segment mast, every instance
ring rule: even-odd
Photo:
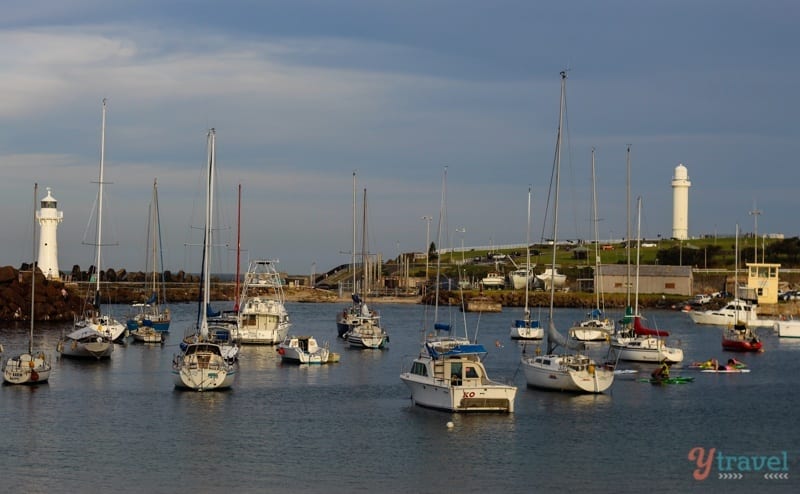
[[[635,317],[640,317],[638,304],[639,286],[640,262],[641,216],[641,204],[642,200],[640,195],[637,198],[637,243],[636,258],[635,301],[634,313]]]
[[[241,193],[242,187],[239,183],[238,188],[237,217],[237,223],[236,266],[235,297],[234,312],[238,314],[240,306],[239,301],[240,259],[241,245]]]
[[[35,305],[34,301],[35,295],[35,284],[36,262],[36,210],[38,190],[38,183],[35,183],[34,188],[33,205],[34,203],[33,226],[33,238],[32,251],[31,274],[31,308],[30,333],[28,349],[29,355],[33,356],[33,337],[35,313]]]
[[[530,184],[528,190],[527,213],[527,222],[526,245],[526,261],[525,284],[525,306],[524,313],[527,324],[530,322],[528,303],[530,278],[531,274],[530,261],[530,235],[531,213],[531,187]]]
[[[156,194],[157,186],[157,179],[154,179],[153,194],[150,219],[151,223],[149,235],[151,236],[151,257],[153,265],[152,266],[152,294],[156,294],[156,303],[160,305],[160,293],[157,292],[157,265],[156,261],[157,243],[158,240],[156,235],[157,221],[156,217],[157,213],[157,192]]]
[[[100,298],[100,277],[101,270],[102,229],[102,219],[103,195],[104,173],[105,136],[107,101],[104,97],[102,103],[101,138],[100,161],[100,165],[98,185],[99,190],[98,195],[98,212],[96,237],[97,241],[95,267],[96,265],[96,277],[95,308],[99,308]]]
[[[631,170],[630,161],[630,154],[631,146],[630,143],[627,147],[626,160],[627,175],[626,200],[626,213],[627,217],[626,224],[626,247],[627,269],[626,292],[627,296],[626,300],[626,304],[629,308],[631,305],[631,283],[630,285],[631,272],[630,259],[631,261],[630,246],[631,222],[631,210],[630,187]]]
[[[440,271],[441,257],[438,253],[441,247],[441,235],[445,212],[446,196],[446,188],[447,166],[445,166],[443,172],[442,187],[442,191],[439,217],[437,229],[437,259],[436,269],[435,294],[434,329],[438,320],[438,312],[440,283]]]
[[[154,204],[156,228],[155,232],[158,236],[158,265],[160,272],[161,283],[159,292],[157,296],[158,309],[160,313],[162,303],[166,303],[166,291],[164,275],[163,246],[160,225],[160,211],[158,203],[157,183],[157,179],[154,179]],[[155,255],[154,257],[154,265],[155,263]]]
[[[207,312],[210,301],[210,293],[209,262],[211,246],[213,190],[213,181],[215,162],[215,129],[213,128],[208,131],[208,169],[206,199],[205,222],[204,241],[202,274],[203,280],[203,305],[201,313],[200,335],[204,338],[208,336],[208,319]]]
[[[555,187],[552,234],[553,243],[552,256],[552,266],[554,271],[556,266],[558,219],[559,200],[560,178],[561,144],[562,146],[562,131],[565,103],[566,71],[561,71],[561,90],[559,116],[557,135],[557,142],[555,156],[555,178],[554,183]],[[554,327],[554,307],[555,289],[554,276],[551,278],[549,316],[549,325],[551,329]],[[555,350],[555,344],[551,339],[548,330],[548,349],[547,353],[550,354]]]
[[[362,301],[366,300],[366,294],[368,290],[368,271],[367,266],[368,264],[367,247],[367,193],[366,188],[364,188],[363,195],[363,207],[362,230],[362,246],[361,250],[362,260]]]
[[[594,231],[595,269],[595,278],[602,287],[601,281],[600,270],[601,264],[599,252],[598,223],[599,222],[597,210],[596,178],[595,159],[595,148],[592,146],[591,155],[591,166],[592,188],[593,215]],[[596,302],[596,308],[600,311],[600,291],[597,286],[594,287]]]
[[[352,186],[353,199],[352,210],[352,239],[351,260],[352,282],[352,288],[351,292],[354,294],[357,293],[356,286],[356,233],[356,223],[357,219],[356,212],[357,207],[356,184],[356,170],[353,171]]]

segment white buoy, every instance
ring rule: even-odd
[[[453,429],[454,427],[454,423],[452,421],[448,421],[446,425],[448,429]]]

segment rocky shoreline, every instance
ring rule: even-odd
[[[91,307],[88,303],[95,285],[87,281],[66,283],[47,279],[37,270],[35,316],[37,321],[67,322]],[[20,270],[7,266],[0,268],[0,321],[29,321],[30,306],[30,271]],[[485,297],[490,301],[500,303],[502,307],[524,307],[524,291],[502,290],[481,291],[444,291],[439,293],[439,305],[462,306],[462,295],[466,301],[478,297]],[[149,291],[145,290],[143,282],[103,282],[103,296],[109,303],[130,304],[143,301],[149,297]],[[303,303],[351,304],[350,295],[339,297],[337,292],[315,289],[286,287],[284,291],[287,301]],[[166,282],[166,296],[169,303],[197,302],[199,295],[199,283],[195,281]],[[566,291],[556,293],[555,306],[562,308],[580,308],[589,309],[595,305],[594,293]],[[685,297],[639,294],[639,305],[644,308],[682,309],[686,302]],[[424,296],[381,296],[368,299],[370,304],[398,303],[411,304],[434,304],[433,293]],[[794,316],[800,313],[800,305],[792,302],[759,307],[759,313],[766,315],[779,315]],[[231,282],[212,283],[212,300],[233,300],[236,293],[236,284]],[[550,292],[536,291],[529,293],[528,306],[534,308],[549,307]],[[625,294],[608,294],[603,297],[606,309],[621,310],[626,306],[627,298]],[[712,302],[706,307],[711,308],[724,303],[723,298]]]

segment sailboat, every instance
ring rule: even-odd
[[[345,335],[349,346],[353,348],[366,349],[383,349],[389,341],[389,336],[381,326],[379,318],[366,316],[359,319]],[[368,274],[367,233],[367,192],[364,188],[363,203],[362,236],[362,290],[365,295],[368,288]],[[364,301],[362,308],[366,308],[366,301]]]
[[[109,358],[114,350],[113,341],[123,338],[126,330],[126,326],[113,318],[110,314],[101,312],[101,270],[102,255],[102,219],[104,176],[105,134],[107,101],[104,97],[102,105],[101,147],[99,178],[98,182],[96,248],[95,270],[94,274],[95,282],[95,289],[92,302],[93,308],[85,313],[83,318],[75,322],[75,329],[60,340],[57,347],[58,352],[67,357],[84,358]]]
[[[524,282],[525,296],[524,310],[522,319],[515,319],[510,330],[510,338],[520,340],[538,340],[542,339],[544,335],[544,331],[538,320],[532,319],[529,307],[529,292],[530,282]],[[527,273],[531,273],[530,256],[530,243],[531,187],[529,186],[528,192],[527,215],[526,257],[526,264],[524,270]]]
[[[639,276],[641,234],[640,228],[641,222],[641,196],[637,200],[638,220],[637,225],[637,249],[634,310],[628,307],[623,322],[625,328],[617,332],[611,339],[610,344],[616,350],[619,360],[660,363],[680,363],[684,357],[682,349],[675,347],[668,347],[663,338],[669,336],[669,332],[663,330],[647,328],[642,324],[642,318],[638,308]]]
[[[37,268],[36,263],[36,218],[34,213],[33,255],[31,265],[31,286],[30,329],[28,347],[28,352],[7,359],[3,368],[3,378],[6,383],[13,384],[34,384],[48,382],[51,370],[50,358],[42,352],[34,354],[33,347],[33,340],[35,320],[35,281]],[[34,185],[34,211],[38,193],[38,184]]]
[[[357,287],[356,264],[356,226],[357,220],[356,173],[354,170],[353,175],[353,186],[352,225],[352,244],[350,269],[352,274],[351,289],[351,294],[352,304],[337,314],[337,333],[340,338],[347,339],[346,335],[351,329],[365,321],[372,321],[377,324],[380,324],[380,317],[377,312],[370,309],[363,298],[358,293]],[[362,265],[362,270],[366,267]]]
[[[208,310],[210,306],[210,265],[212,242],[213,192],[215,161],[215,131],[212,127],[207,136],[208,158],[207,171],[205,220],[201,278],[202,301],[198,308],[198,317],[192,338],[184,339],[185,349],[173,358],[172,372],[174,379],[175,387],[200,391],[229,388],[233,383],[238,371],[238,363],[224,355],[222,345],[214,338],[209,326]]]
[[[601,264],[599,249],[597,205],[595,164],[595,153],[593,147],[591,157],[593,214],[594,230],[595,272],[595,306],[587,315],[585,319],[577,323],[571,328],[569,333],[572,338],[579,341],[605,341],[614,330],[614,324],[612,320],[604,315],[603,306],[601,302],[602,283]]]
[[[160,219],[158,203],[157,180],[154,179],[153,192],[150,208],[148,239],[150,254],[150,259],[152,271],[150,275],[150,295],[146,302],[133,305],[140,310],[127,321],[127,327],[135,341],[150,343],[161,343],[163,337],[162,333],[168,331],[171,320],[170,308],[165,307],[166,297],[166,291],[163,276],[163,259],[161,245]]]
[[[763,344],[757,336],[749,324],[743,320],[739,320],[738,313],[735,322],[724,329],[722,339],[722,344],[723,350],[730,351],[753,352],[763,351]],[[739,254],[738,247],[739,227],[737,223],[736,228],[736,242],[735,251],[736,253],[734,290],[737,297],[739,292],[738,285],[738,268]]]
[[[521,362],[528,387],[583,393],[601,393],[610,388],[614,380],[614,371],[603,368],[587,355],[579,353],[554,353],[558,345],[568,350],[574,344],[557,331],[554,321],[554,304],[556,283],[550,283],[550,300],[547,336],[547,354],[528,355],[524,346]],[[554,201],[552,235],[552,265],[555,266],[557,252],[560,170],[562,131],[563,120],[566,107],[566,71],[561,71],[561,85],[560,108],[554,166]]]
[[[412,403],[419,406],[452,412],[514,412],[514,404],[517,388],[513,386],[494,381],[489,378],[482,361],[487,352],[483,345],[471,342],[466,336],[462,337],[451,334],[451,324],[438,321],[438,308],[439,292],[441,283],[436,282],[435,287],[435,307],[432,333],[425,335],[423,344],[419,354],[412,362],[409,370],[401,373],[400,377],[410,391]],[[444,170],[437,245],[441,245],[441,239],[446,191],[446,168]],[[441,256],[437,256],[436,280],[439,280]]]

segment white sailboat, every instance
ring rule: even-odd
[[[383,349],[389,341],[389,336],[381,326],[379,318],[369,317],[363,317],[354,324],[346,334],[346,340],[351,348],[364,349]],[[367,275],[368,271],[367,238],[367,196],[366,189],[364,189],[363,203],[362,244],[362,291],[366,296],[368,281]],[[363,306],[366,307],[366,301]]]
[[[606,341],[613,332],[615,327],[611,318],[605,317],[603,304],[601,299],[602,291],[602,265],[599,252],[597,204],[595,164],[595,153],[593,147],[591,157],[592,192],[593,206],[594,238],[595,262],[595,307],[588,313],[586,318],[572,326],[569,333],[572,338],[579,341]]]
[[[233,332],[233,339],[243,344],[254,344],[273,345],[282,342],[286,337],[291,326],[289,315],[285,305],[285,299],[281,278],[275,267],[276,260],[257,259],[250,261],[243,285],[239,302],[239,311],[237,317],[237,325]]]
[[[149,343],[160,343],[164,340],[162,333],[168,331],[171,320],[171,316],[169,308],[165,306],[166,302],[166,294],[163,276],[163,265],[161,243],[160,218],[158,203],[157,180],[154,179],[153,192],[150,208],[148,236],[148,245],[150,253],[151,272],[150,277],[150,293],[147,301],[140,304],[134,304],[134,309],[139,309],[126,323],[134,341]]]
[[[356,231],[357,215],[356,182],[356,173],[354,170],[353,175],[353,188],[352,192],[353,196],[352,215],[352,238],[351,261],[350,268],[352,276],[351,285],[351,292],[352,304],[337,314],[337,333],[340,338],[347,339],[346,334],[352,329],[363,322],[371,321],[380,326],[380,315],[375,311],[370,309],[363,297],[358,294],[357,286],[356,267],[356,241],[357,235]],[[362,265],[362,269],[367,268]],[[362,286],[362,290],[366,288]]]
[[[529,306],[529,282],[524,282],[525,296],[524,310],[522,319],[515,319],[512,324],[510,332],[510,338],[520,340],[541,340],[544,336],[544,331],[538,320],[532,318]],[[526,263],[524,271],[531,274],[530,255],[530,243],[531,189],[530,185],[528,191],[527,214],[526,255]]]
[[[47,382],[51,372],[50,357],[43,352],[34,353],[33,342],[35,319],[35,281],[37,268],[36,263],[36,218],[34,214],[33,252],[31,266],[31,286],[30,329],[28,348],[27,352],[8,358],[3,367],[3,378],[6,383],[13,384],[34,384]],[[34,186],[34,212],[38,191],[38,184]]]
[[[637,200],[638,217],[637,228],[637,251],[634,308],[632,312],[629,308],[623,320],[627,327],[613,335],[610,342],[612,347],[617,353],[619,360],[656,363],[680,363],[684,358],[682,349],[675,347],[668,347],[665,342],[665,338],[670,334],[666,331],[644,327],[638,308],[639,276],[641,234],[640,230],[641,218],[641,196]]]
[[[483,345],[473,343],[466,337],[461,337],[451,334],[451,324],[438,322],[438,303],[440,283],[435,283],[435,291],[434,332],[425,336],[419,355],[412,361],[410,369],[401,373],[400,377],[411,392],[412,403],[419,406],[452,412],[504,412],[513,413],[517,387],[494,381],[489,378],[482,361],[487,352]],[[441,245],[441,233],[444,215],[446,172],[446,167],[444,172],[437,245]],[[437,256],[437,281],[440,273],[440,257]]]
[[[172,372],[174,379],[175,387],[201,391],[229,388],[233,383],[238,371],[238,363],[224,355],[222,345],[213,337],[209,328],[208,311],[210,300],[210,261],[212,244],[213,191],[215,160],[215,131],[212,127],[207,136],[208,156],[204,241],[202,261],[202,302],[198,310],[198,320],[193,338],[184,339],[185,349],[173,358]]]
[[[547,355],[529,355],[523,350],[521,362],[528,387],[583,393],[601,393],[610,388],[614,380],[614,371],[603,368],[587,355],[579,353],[554,353],[557,345],[569,350],[571,342],[557,331],[554,321],[554,303],[556,284],[550,283],[550,302],[547,338]],[[563,117],[566,107],[566,72],[561,71],[561,86],[560,109],[554,168],[554,201],[552,239],[552,262],[555,267],[557,247],[561,146]]]
[[[100,166],[98,187],[95,273],[95,288],[91,310],[85,312],[83,318],[76,321],[74,331],[63,337],[57,345],[57,349],[60,354],[67,357],[84,358],[109,358],[114,350],[113,341],[123,338],[126,330],[126,326],[113,318],[109,313],[104,313],[100,310],[102,303],[101,297],[102,247],[102,219],[104,179],[105,134],[107,102],[103,98],[102,106],[101,145]]]

